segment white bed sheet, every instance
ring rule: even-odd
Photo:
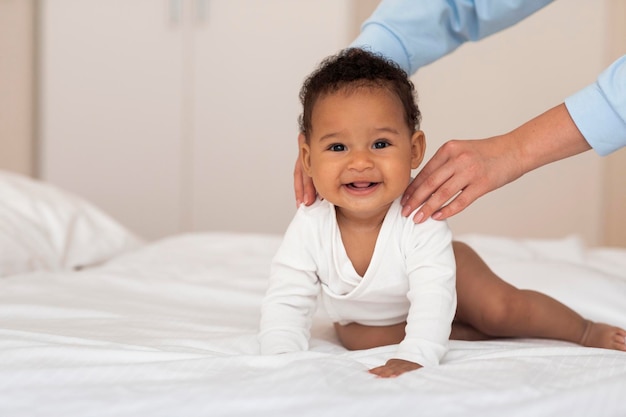
[[[578,346],[563,342],[525,339],[476,342],[451,341],[451,348],[440,366],[409,373],[395,379],[378,379],[366,370],[385,361],[394,350],[394,346],[351,352],[339,347],[330,324],[321,312],[316,316],[311,351],[270,357],[259,356],[256,338],[260,304],[265,289],[270,260],[278,246],[279,236],[210,233],[175,236],[117,256],[106,264],[79,271],[38,271],[0,278],[0,416],[274,416],[488,416],[626,416],[626,353]],[[483,236],[467,236],[463,239],[473,245],[496,271],[507,274],[510,281],[546,291],[593,317],[626,326],[626,250],[587,249],[575,238],[550,241],[525,241]]]

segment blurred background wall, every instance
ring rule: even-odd
[[[0,168],[31,175],[35,173],[36,168],[35,159],[36,152],[35,145],[35,103],[36,99],[35,78],[35,61],[36,57],[35,44],[36,39],[35,0],[1,0],[0,5]]]
[[[370,0],[161,0],[4,0],[0,2],[0,167],[35,176],[84,196],[147,239],[194,230],[223,230],[282,233],[295,211],[291,171],[296,157],[297,116],[300,111],[297,95],[302,80],[322,58],[349,44],[378,2]],[[503,133],[563,101],[565,97],[592,82],[609,63],[626,52],[626,3],[622,0],[559,0],[512,28],[477,43],[467,44],[448,56],[424,68],[413,77],[418,89],[430,156],[445,140],[481,138]],[[591,152],[538,169],[511,184],[484,197],[449,222],[456,234],[485,233],[518,237],[560,237],[577,233],[590,245],[626,245],[625,199],[626,151],[602,158]]]

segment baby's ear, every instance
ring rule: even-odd
[[[300,149],[300,153],[299,157],[300,157],[303,169],[306,174],[310,176],[311,169],[310,154],[310,147],[307,142],[304,133],[299,133],[298,140]]]
[[[418,168],[422,161],[424,157],[426,148],[425,135],[423,131],[419,130],[412,135],[411,141],[411,165],[412,169]]]

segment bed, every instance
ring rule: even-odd
[[[88,202],[55,187],[22,176],[0,172],[0,416],[266,416],[279,417],[332,415],[337,416],[626,416],[626,353],[583,347],[560,341],[526,339],[471,342],[451,341],[450,350],[440,366],[409,373],[394,379],[378,379],[366,370],[382,363],[394,350],[393,346],[348,352],[337,343],[331,324],[320,310],[315,317],[310,352],[260,357],[256,337],[261,300],[266,286],[270,260],[278,246],[281,236],[271,235],[211,232],[183,234],[145,243]],[[517,286],[541,290],[564,302],[587,317],[626,327],[626,249],[586,247],[576,236],[548,240],[514,239],[496,236],[470,235],[457,237],[473,246],[496,271]]]

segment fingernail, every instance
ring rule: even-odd
[[[414,217],[414,223],[421,223],[424,217],[424,216],[423,212],[419,211]]]
[[[296,206],[299,207],[300,207],[300,206],[302,203],[302,201],[298,199],[296,199]]]
[[[441,212],[437,212],[431,216],[435,220],[440,220],[442,218],[443,214]]]
[[[403,206],[402,210],[401,212],[404,217],[408,216],[411,212],[412,211],[410,206]]]

